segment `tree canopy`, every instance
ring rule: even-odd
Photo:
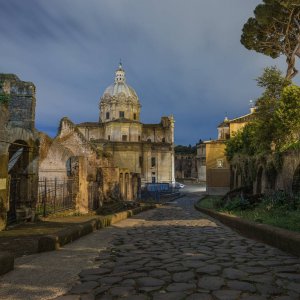
[[[196,154],[196,146],[194,146],[192,147],[191,145],[187,146],[181,145],[177,145],[176,147],[175,145],[174,151],[175,149],[175,154]]]
[[[263,3],[257,6],[254,11],[254,17],[249,18],[247,22],[245,23],[242,31],[241,42],[247,49],[256,51],[262,53],[271,57],[276,58],[282,55],[286,56],[287,67],[286,78],[291,80],[298,72],[295,66],[296,62],[296,58],[300,57],[300,0],[263,0]]]
[[[257,84],[265,89],[261,97],[256,102],[257,107],[254,119],[227,141],[226,146],[226,154],[229,161],[237,154],[242,154],[250,156],[270,154],[274,152],[281,153],[289,149],[295,148],[299,149],[300,145],[300,87],[295,85],[291,85],[289,81],[283,77],[280,71],[274,67],[264,69],[264,74],[257,79]]]

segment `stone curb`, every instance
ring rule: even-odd
[[[194,206],[197,210],[214,218],[245,236],[252,239],[260,241],[287,252],[300,257],[300,234],[295,232],[275,227],[270,225],[262,224],[257,223],[245,220],[238,217],[229,215],[224,213],[220,213],[209,209],[199,207],[196,203]]]
[[[107,227],[120,221],[128,218],[141,212],[158,207],[155,205],[149,205],[147,206],[139,207],[134,209],[121,212],[103,217],[96,217],[84,223],[75,225],[61,230],[54,234],[43,236],[39,238],[38,243],[38,252],[43,252],[57,250],[62,246],[94,231],[102,228]]]
[[[14,256],[8,252],[0,252],[0,275],[2,275],[14,269]]]

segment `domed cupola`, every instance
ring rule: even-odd
[[[121,63],[115,73],[115,78],[114,83],[106,88],[100,100],[99,106],[100,110],[99,122],[108,122],[114,120],[121,119],[125,119],[133,121],[140,121],[140,110],[141,106],[137,94],[133,88],[126,84],[125,72]]]

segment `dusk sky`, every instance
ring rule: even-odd
[[[114,73],[121,57],[126,74],[127,83],[135,89],[142,105],[141,120],[145,123],[159,123],[161,116],[175,114],[175,144],[194,144],[201,139],[217,138],[216,127],[227,115],[230,119],[249,112],[249,99],[256,99],[261,92],[257,87],[254,79],[262,73],[264,67],[276,65],[285,71],[284,58],[273,60],[261,54],[245,49],[240,43],[240,36],[243,25],[253,13],[254,8],[262,1],[256,0],[121,0],[0,0],[0,73],[16,73],[21,80],[34,82],[37,90],[36,128],[55,137],[60,118],[66,116],[76,123],[87,121],[97,121],[99,113],[98,106],[100,98],[106,87],[114,82]]]

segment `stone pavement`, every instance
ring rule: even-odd
[[[300,259],[261,243],[244,238],[228,228],[205,216],[193,208],[193,203],[198,199],[194,196],[177,199],[177,202],[142,214],[143,219],[128,226],[128,222],[120,222],[119,229],[115,231],[110,245],[98,255],[93,264],[92,268],[85,269],[80,272],[78,281],[65,296],[61,296],[56,300],[125,299],[181,300],[204,299],[246,299],[250,300],[271,299],[283,300],[288,299],[300,299]]]

